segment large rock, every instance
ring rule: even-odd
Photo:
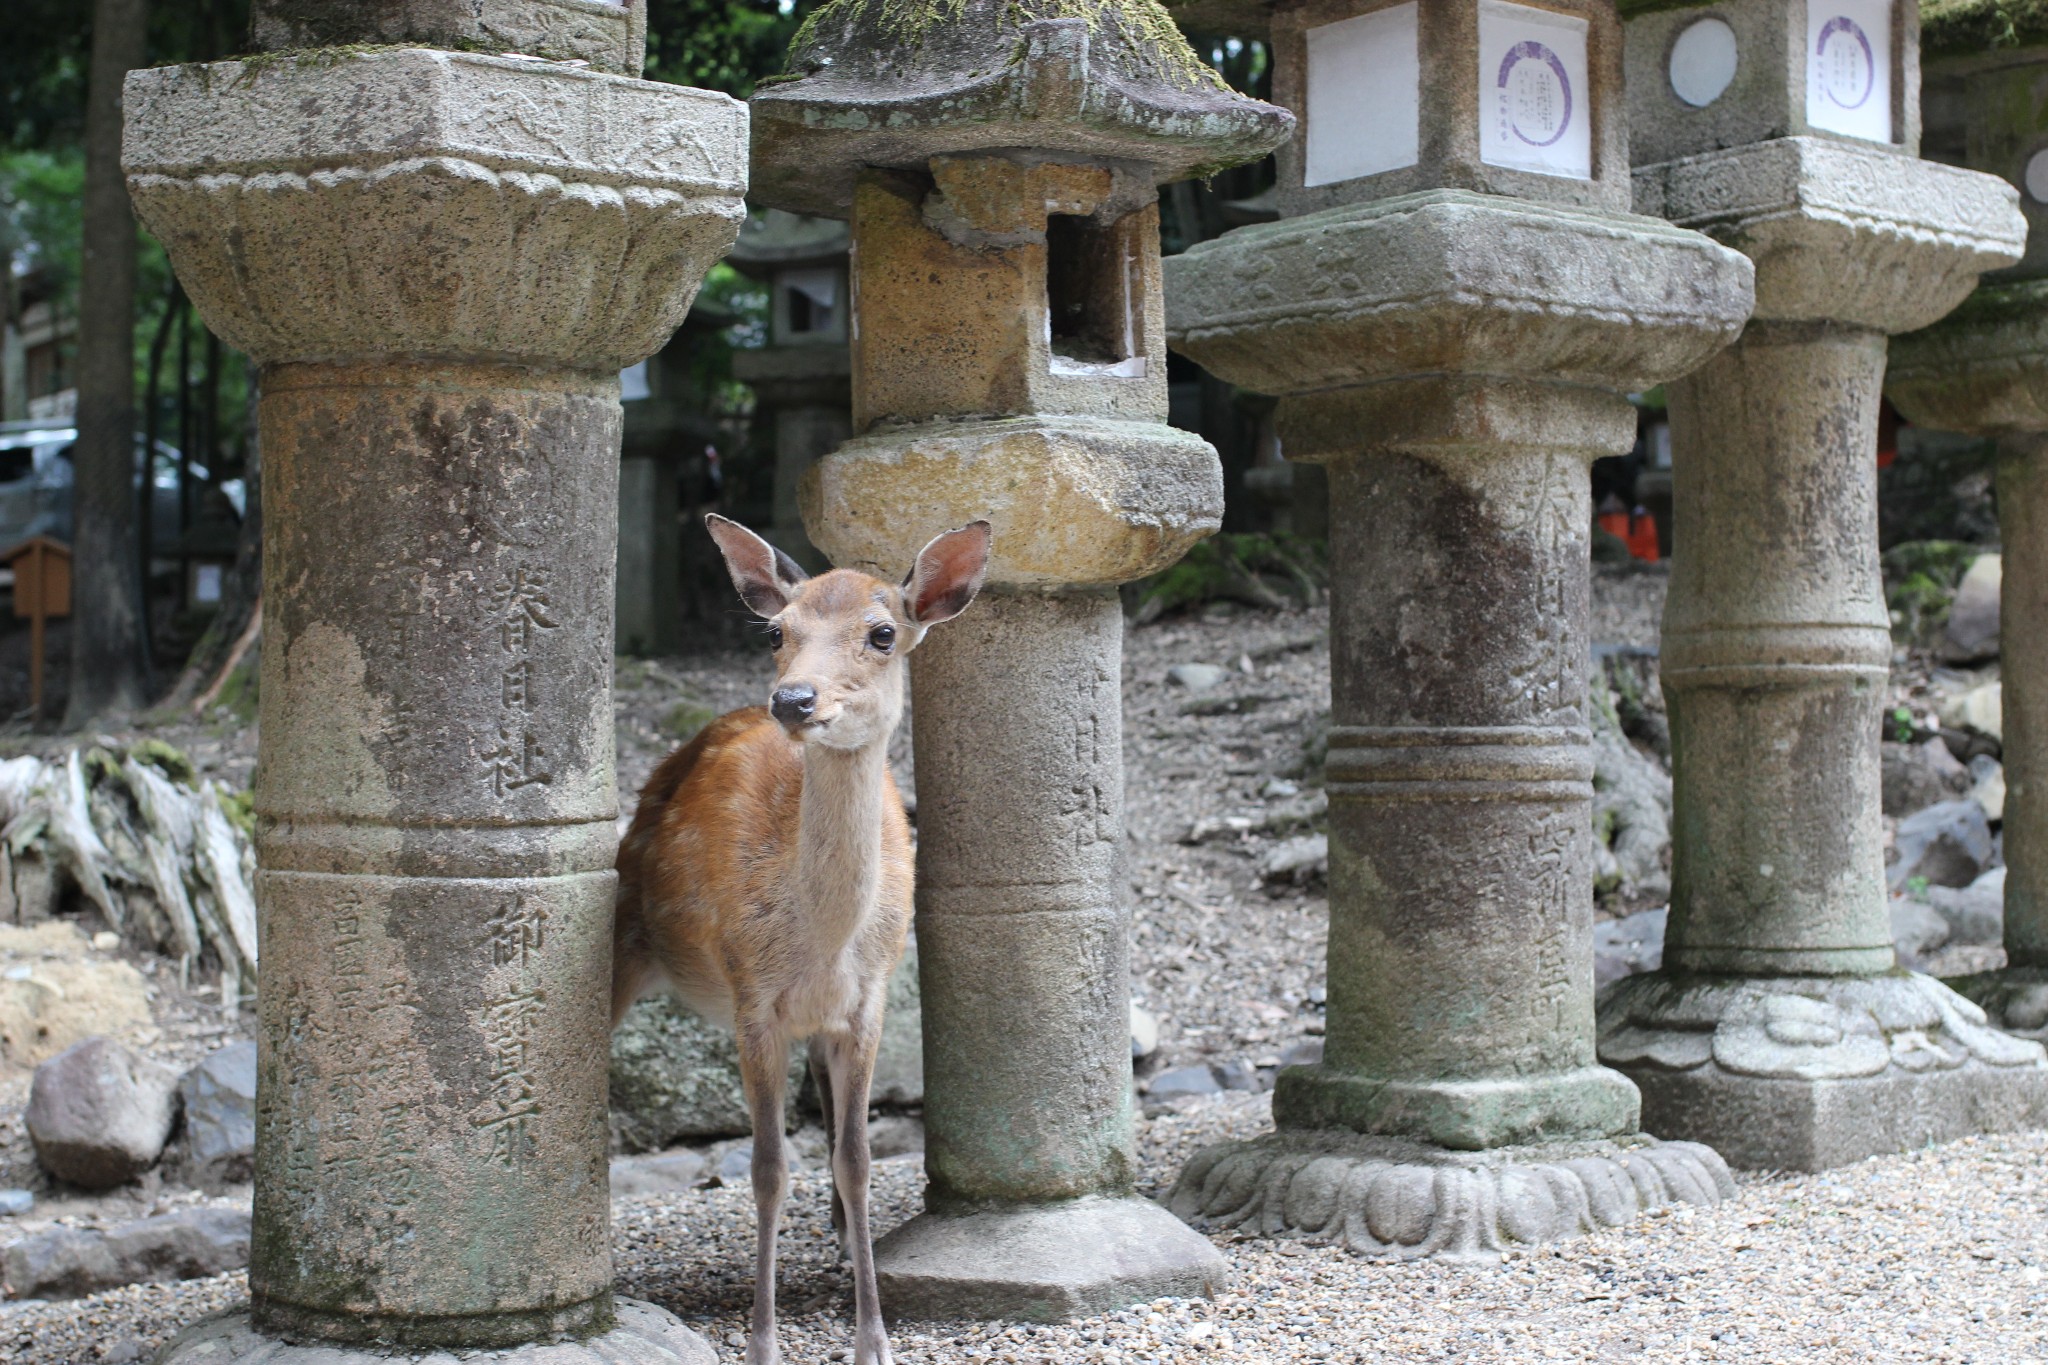
[[[1595,980],[1599,987],[1628,975],[1657,970],[1661,967],[1668,912],[1668,907],[1656,907],[1618,919],[1597,922],[1594,927]]]
[[[1949,921],[1932,906],[1916,899],[1900,897],[1890,901],[1889,911],[1892,934],[1900,965],[1910,970],[1925,970],[1930,955],[1947,944],[1952,936]]]
[[[1981,684],[1943,702],[1937,711],[1943,726],[1986,735],[2002,741],[2002,683],[1994,681]]]
[[[250,1214],[235,1208],[210,1207],[186,1209],[121,1225],[107,1231],[57,1227],[14,1243],[0,1251],[0,1269],[9,1298],[78,1298],[123,1285],[204,1278],[247,1266],[250,1242]]]
[[[1593,819],[1596,831],[1613,858],[1613,874],[1619,878],[1619,890],[1632,898],[1663,899],[1671,894],[1670,870],[1672,778],[1661,764],[1635,747],[1623,733],[1618,714],[1607,698],[1599,698],[1588,708],[1593,717],[1594,777]]]
[[[612,1125],[620,1144],[629,1152],[658,1151],[683,1141],[742,1136],[752,1131],[740,1076],[736,1043],[731,1032],[701,1019],[665,992],[640,1001],[629,1010],[611,1039],[610,1101]],[[793,1050],[788,1094],[793,1101],[802,1081],[804,1065],[801,1049]]]
[[[612,1126],[620,1146],[631,1153],[657,1151],[684,1142],[749,1135],[752,1130],[739,1072],[737,1048],[730,1031],[704,1021],[672,997],[661,993],[638,1002],[627,1014],[612,1037],[610,1084]],[[917,951],[913,939],[890,980],[884,1026],[870,1093],[874,1103],[894,1106],[919,1104],[923,1098],[923,1058]],[[793,1048],[788,1081],[789,1103],[794,1104],[803,1085],[807,1066],[805,1049]]]
[[[1997,656],[2000,648],[2000,599],[2002,559],[1998,553],[1987,553],[1973,561],[1960,583],[1949,612],[1941,644],[1942,656],[1952,662],[1972,662]]]
[[[54,1176],[86,1189],[105,1189],[127,1182],[152,1167],[162,1152],[176,1116],[178,1073],[105,1038],[93,1038],[79,1044],[36,1069],[25,1122],[41,1164]]]
[[[1930,886],[1923,898],[1948,924],[1950,945],[1992,946],[2002,944],[2003,938],[2006,867],[1998,867],[1986,872],[1965,888]]]
[[[180,1166],[185,1177],[199,1187],[212,1189],[251,1178],[255,1140],[256,1044],[243,1040],[213,1052],[187,1072],[178,1085],[184,1113]]]
[[[610,1190],[613,1199],[688,1193],[706,1175],[707,1161],[703,1153],[682,1147],[673,1151],[643,1155],[614,1157],[610,1163]]]
[[[1989,868],[1996,852],[1985,811],[1976,801],[1966,799],[1942,802],[1901,820],[1896,833],[1897,860],[1888,870],[1888,879],[1895,889],[1922,878],[1930,886],[1967,887]]]
[[[1931,738],[1916,744],[1884,742],[1880,751],[1883,813],[1900,817],[1967,793],[1971,787],[1971,773],[1940,738]]]

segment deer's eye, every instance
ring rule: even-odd
[[[780,626],[771,624],[768,628],[768,640],[771,650],[778,651],[782,648],[784,641],[784,632]]]
[[[874,627],[869,633],[868,644],[880,653],[888,653],[893,648],[896,632],[893,626],[885,624]]]

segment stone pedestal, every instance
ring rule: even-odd
[[[855,436],[810,471],[801,501],[811,540],[837,564],[894,574],[935,531],[985,517],[995,528],[988,587],[974,608],[923,643],[912,661],[919,809],[917,932],[924,1020],[927,1211],[876,1244],[883,1303],[894,1316],[1058,1319],[1220,1288],[1228,1271],[1209,1242],[1135,1192],[1128,1008],[1128,917],[1117,878],[1122,822],[1121,617],[1114,585],[1161,570],[1221,523],[1221,468],[1207,443],[1167,426],[1156,183],[1262,154],[1287,132],[1287,116],[1214,84],[1158,7],[1112,1],[1089,18],[1032,22],[999,0],[969,0],[952,14],[849,0],[822,10],[790,54],[796,79],[755,96],[757,189],[765,203],[851,218],[856,308],[852,344]]]
[[[744,111],[726,97],[526,61],[398,48],[136,72],[128,83],[126,162],[132,198],[212,329],[261,362],[267,521],[257,888],[261,925],[258,1127],[249,1312],[183,1336],[165,1360],[321,1360],[446,1348],[565,1351],[593,1360],[709,1361],[705,1343],[658,1309],[615,1309],[611,1288],[605,1137],[605,1037],[616,805],[610,692],[620,410],[616,373],[665,341],[739,221]]]
[[[2005,969],[1949,982],[1980,1005],[1999,1028],[2048,1042],[2048,204],[2037,191],[2047,192],[2048,142],[2040,130],[2038,90],[2048,57],[2038,30],[2018,50],[1991,47],[1989,31],[1970,32],[1961,22],[1975,10],[1978,20],[1993,18],[1985,6],[1954,6],[1940,31],[1951,51],[1928,72],[1957,91],[1947,105],[1962,115],[1962,129],[1936,129],[1964,147],[1971,167],[2001,176],[2016,187],[2028,224],[2027,250],[2019,265],[1988,280],[1947,318],[1893,343],[1886,390],[1903,413],[1922,426],[1998,438],[1997,505],[2005,568],[2000,603],[2003,763],[2007,796],[2003,813]]]
[[[1593,1056],[1591,740],[1585,717],[1591,460],[1630,448],[1636,417],[1623,392],[1688,368],[1732,336],[1749,308],[1746,263],[1700,236],[1629,216],[1436,188],[1239,230],[1168,262],[1175,346],[1234,383],[1281,395],[1280,434],[1290,458],[1325,464],[1332,500],[1331,914],[1327,1053],[1321,1065],[1283,1070],[1275,1092],[1276,1135],[1203,1151],[1180,1176],[1170,1207],[1200,1224],[1331,1241],[1387,1256],[1474,1255],[1593,1230],[1674,1200],[1713,1202],[1733,1190],[1718,1156],[1695,1143],[1658,1144],[1638,1134],[1636,1089]]]
[[[2048,1117],[2048,1065],[2039,1049],[1985,1028],[1982,1010],[1931,980],[1895,970],[1882,855],[1878,742],[1891,645],[1877,554],[1875,432],[1888,333],[1924,326],[1958,304],[1983,270],[2015,260],[2024,233],[2009,188],[1989,177],[1925,163],[1890,146],[1794,135],[1638,169],[1637,206],[1740,246],[1757,265],[1757,315],[1735,347],[1669,388],[1675,476],[1674,570],[1666,609],[1662,666],[1674,749],[1674,891],[1662,971],[1617,982],[1601,1000],[1600,1056],[1640,1085],[1649,1130],[1711,1143],[1736,1165],[1813,1170],[1971,1133],[2026,1126]]]

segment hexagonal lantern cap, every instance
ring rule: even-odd
[[[844,217],[860,167],[921,168],[935,155],[998,149],[1036,151],[1150,165],[1156,183],[1205,174],[1264,155],[1290,135],[1295,120],[1285,110],[1231,92],[1197,56],[1158,0],[832,0],[813,15],[791,45],[788,76],[754,95],[753,190],[757,201],[799,212]]]

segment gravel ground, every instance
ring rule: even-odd
[[[1216,1303],[1167,1301],[1064,1327],[904,1324],[893,1336],[899,1362],[1349,1362],[1383,1358],[1508,1362],[1547,1359],[2048,1362],[2048,1134],[1974,1140],[1813,1176],[1743,1176],[1738,1199],[1716,1210],[1683,1210],[1494,1265],[1383,1265],[1334,1249],[1219,1237],[1238,1282]],[[1327,905],[1319,885],[1263,887],[1256,861],[1281,836],[1253,829],[1194,845],[1179,842],[1200,821],[1254,825],[1312,794],[1317,762],[1308,741],[1327,719],[1326,613],[1213,613],[1133,631],[1127,648],[1125,725],[1135,995],[1161,1019],[1160,1065],[1240,1059],[1259,1065],[1318,1032]],[[622,1291],[661,1303],[694,1322],[735,1361],[751,1292],[752,1202],[742,1189],[619,1201],[615,1240]],[[0,1304],[0,1360],[36,1365],[142,1358],[180,1324],[245,1292],[240,1275],[179,1285],[136,1287],[69,1304]],[[758,701],[767,678],[765,656],[750,653],[620,664],[618,726],[623,807],[666,750],[678,701],[721,710]],[[851,1295],[828,1232],[824,1178],[800,1172],[784,1238],[784,1354],[794,1365],[848,1358]],[[1243,1092],[1150,1107],[1140,1126],[1142,1186],[1157,1195],[1199,1145],[1261,1131],[1270,1120],[1267,1095]],[[1637,571],[1596,580],[1596,639],[1653,646],[1663,577]],[[878,1166],[875,1223],[885,1229],[918,1210],[920,1167],[913,1156]],[[1163,680],[1175,663],[1215,663],[1235,670],[1221,686],[1195,696]],[[226,767],[244,746],[225,740]]]

